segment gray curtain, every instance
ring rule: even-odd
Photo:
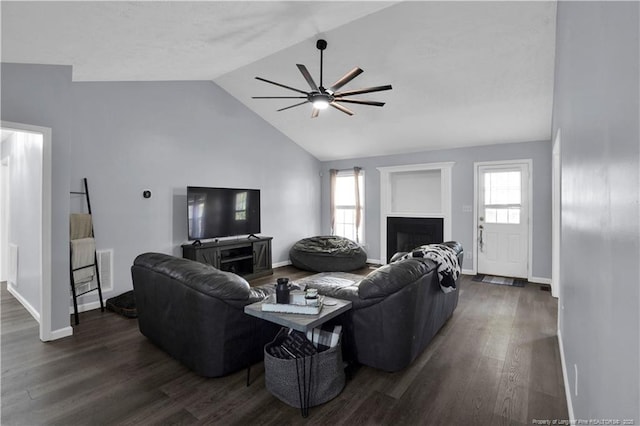
[[[359,184],[359,179],[361,168],[359,167],[354,167],[354,176],[355,198],[355,215],[356,237],[356,242],[359,243],[359,233],[361,225],[361,204]]]
[[[330,217],[331,235],[335,235],[335,201],[336,181],[338,170],[334,169],[330,169],[329,174],[330,172]]]

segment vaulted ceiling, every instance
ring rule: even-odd
[[[2,2],[2,62],[73,65],[73,81],[211,80],[320,160],[372,156],[487,144],[550,140],[555,46],[555,2],[414,1],[398,2],[360,1],[150,2]],[[305,64],[317,82],[319,75],[319,53],[314,44],[321,37],[329,42],[324,54],[324,83],[332,83],[357,65],[365,71],[345,86],[344,90],[391,83],[393,90],[353,97],[386,102],[384,107],[348,105],[356,113],[351,117],[331,107],[312,120],[310,104],[276,112],[281,108],[294,104],[296,100],[259,100],[251,96],[296,96],[295,92],[256,80],[258,76],[307,91],[308,86],[295,64]]]

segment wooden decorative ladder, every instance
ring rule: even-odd
[[[85,199],[87,204],[88,215],[90,220],[90,235],[81,238],[90,238],[94,240],[93,248],[93,263],[86,264],[81,266],[74,267],[74,243],[72,239],[73,229],[70,229],[70,278],[71,290],[74,307],[75,324],[79,325],[79,320],[77,298],[87,293],[97,290],[99,295],[101,311],[104,311],[104,304],[102,294],[100,274],[98,263],[97,254],[95,248],[95,237],[93,225],[92,215],[87,178],[83,178],[84,192],[77,192],[71,191],[71,194],[85,195]],[[78,286],[87,284],[86,282],[76,284],[75,279],[75,272],[94,267],[97,284],[97,288],[90,288],[92,281],[88,281],[88,289],[78,294]],[[70,218],[71,223],[73,214]],[[70,224],[70,228],[74,226]]]

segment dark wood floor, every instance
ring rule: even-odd
[[[99,310],[81,313],[81,325],[74,327],[74,336],[48,343],[39,342],[37,324],[2,285],[1,296],[2,425],[79,424],[279,424],[490,425],[531,425],[533,419],[568,419],[556,333],[557,301],[533,283],[519,288],[473,282],[469,277],[462,277],[459,305],[453,316],[419,358],[406,370],[391,374],[361,366],[339,396],[326,404],[311,408],[308,419],[301,418],[299,411],[282,403],[265,390],[261,364],[252,368],[253,384],[246,388],[244,370],[223,378],[207,379],[195,375],[154,346],[138,332],[137,321]],[[277,270],[277,275],[261,279],[257,283],[274,281],[276,276],[302,277],[291,266]]]

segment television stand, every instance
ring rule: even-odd
[[[189,244],[182,245],[183,257],[189,259],[214,266],[215,268],[242,276],[248,280],[273,274],[271,248],[272,237],[259,237],[252,234],[246,239],[214,241],[210,242],[203,242],[199,245]]]

